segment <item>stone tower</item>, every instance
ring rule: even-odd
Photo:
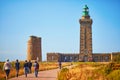
[[[28,41],[27,47],[28,45],[27,50],[27,60],[33,60],[42,61],[42,55],[41,42],[41,38],[39,37],[34,36],[30,36],[30,39]]]
[[[90,17],[89,13],[89,9],[86,4],[83,9],[82,16],[83,17],[79,20],[80,26],[80,53],[79,51],[80,54],[79,59],[82,61],[88,61],[92,60],[92,19]]]

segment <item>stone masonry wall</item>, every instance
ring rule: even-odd
[[[41,42],[41,38],[39,37],[34,36],[30,36],[30,39],[28,41],[27,47],[28,45],[27,50],[27,60],[35,60],[42,61],[42,51]]]

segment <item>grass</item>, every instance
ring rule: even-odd
[[[58,73],[58,80],[120,80],[120,74],[119,76],[120,72],[120,64],[116,63],[109,63],[93,62],[77,62],[72,64],[78,65],[77,66],[70,69],[69,68],[65,69],[67,68],[64,68]]]

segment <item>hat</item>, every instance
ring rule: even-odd
[[[7,62],[9,62],[9,59],[6,59]]]

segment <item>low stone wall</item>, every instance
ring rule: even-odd
[[[74,62],[79,61],[79,56],[81,56],[77,53],[47,53],[47,61],[52,62],[50,61],[54,61],[57,62],[55,61],[68,62]],[[111,61],[113,56],[120,54],[120,52],[117,52],[113,53],[93,53],[92,55],[93,61],[98,62],[107,62]]]

